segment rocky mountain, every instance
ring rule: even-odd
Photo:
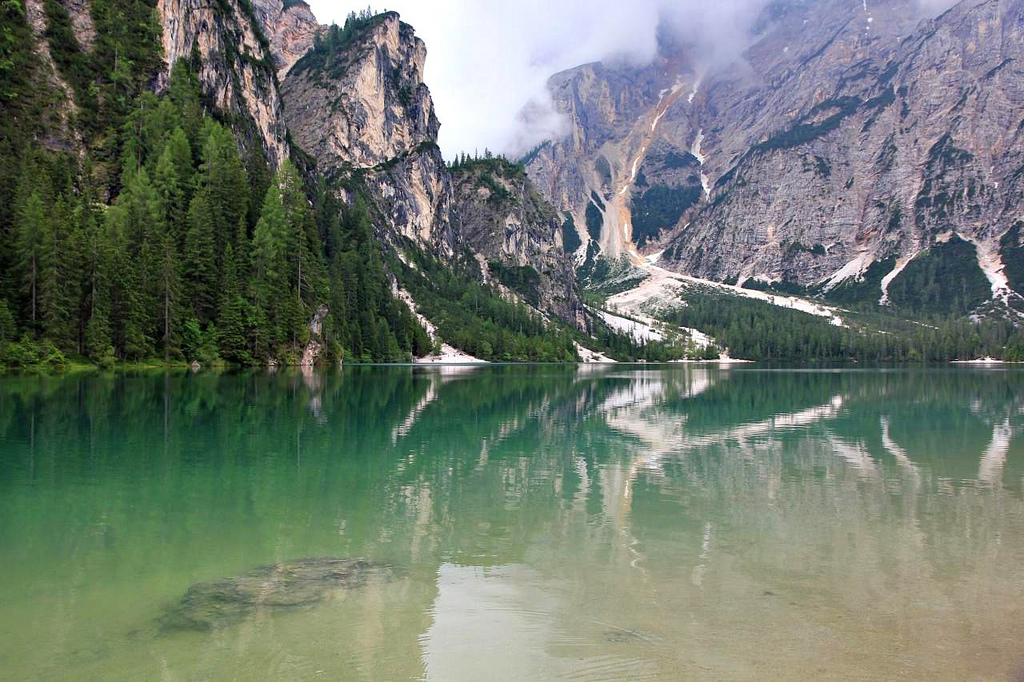
[[[822,293],[852,291],[865,300],[888,301],[888,289],[913,261],[942,250],[953,238],[969,243],[974,262],[961,265],[985,274],[995,300],[1015,302],[1016,255],[1021,185],[1024,180],[1024,61],[1024,4],[1017,0],[963,0],[939,17],[927,17],[913,0],[775,2],[764,12],[743,58],[727,66],[703,64],[700,53],[666,42],[654,63],[641,69],[621,64],[591,64],[554,76],[549,84],[557,105],[571,123],[571,135],[545,144],[528,157],[530,174],[558,208],[574,217],[580,236],[579,265],[599,257],[640,262],[640,255],[661,252],[661,266],[709,279]]]
[[[482,265],[483,280],[501,282],[491,271],[491,264],[506,274],[526,268],[535,279],[523,301],[583,329],[586,323],[574,274],[556,241],[562,223],[552,208],[533,189],[525,175],[491,174],[481,166],[474,173],[465,168],[454,181],[437,145],[439,124],[429,90],[422,80],[427,47],[393,11],[343,29],[332,26],[283,79],[281,90],[285,103],[285,121],[295,144],[314,158],[317,169],[349,188],[357,183],[372,203],[380,238],[396,246],[407,240],[447,262],[468,246]],[[480,184],[485,174],[489,182]]]
[[[296,144],[315,159],[320,171],[359,179],[368,190],[379,216],[386,217],[384,236],[398,234],[446,258],[454,252],[456,241],[450,218],[452,199],[450,178],[436,143],[439,125],[428,89],[422,81],[427,49],[408,24],[402,22],[397,13],[385,13],[345,30],[333,27],[308,54],[294,65],[281,86],[287,105],[285,120]]]
[[[563,219],[550,203],[543,199],[521,167],[502,159],[484,159],[457,164],[453,170],[454,218],[457,231],[476,256],[485,280],[495,282],[510,290],[531,305],[547,311],[581,329],[589,328],[588,316],[581,302],[580,292],[571,261],[562,243]]]
[[[158,5],[163,24],[164,59],[168,66],[184,57],[201,63],[200,82],[207,97],[220,110],[238,117],[259,141],[274,167],[292,152],[309,156],[317,174],[327,177],[350,203],[357,187],[370,202],[378,236],[394,247],[405,239],[446,261],[467,246],[478,253],[487,279],[487,263],[538,268],[540,295],[529,303],[582,328],[582,309],[573,271],[547,252],[561,252],[551,239],[561,224],[540,198],[522,182],[513,190],[522,200],[515,216],[496,217],[465,183],[455,184],[436,143],[440,124],[423,78],[427,47],[393,11],[345,26],[320,27],[306,3],[271,0],[229,2],[223,7],[187,0],[162,0]],[[514,223],[523,235],[495,249],[479,228],[493,220],[496,231]],[[476,226],[467,235],[462,226]]]
[[[203,0],[158,0],[156,9],[162,24],[163,57],[166,67],[159,82],[164,84],[171,67],[179,58],[198,62],[198,76],[205,95],[215,108],[238,119],[236,127],[248,137],[260,143],[269,162],[276,167],[288,156],[287,135],[281,96],[277,84],[274,54],[253,5],[246,0],[227,0],[213,4]],[[276,0],[276,6],[282,6],[282,0]]]
[[[713,59],[663,30],[656,59],[644,66],[612,60],[579,66],[550,79],[552,97],[570,130],[514,162],[490,155],[446,163],[437,145],[440,124],[424,76],[426,46],[395,12],[354,14],[343,26],[321,26],[302,0],[146,0],[129,6],[109,0],[27,0],[2,7],[10,40],[0,46],[0,198],[15,208],[0,216],[0,352],[22,364],[65,351],[101,362],[152,357],[246,363],[313,362],[315,357],[389,361],[456,354],[494,360],[564,361],[588,357],[658,360],[715,356],[728,345],[767,358],[942,359],[982,351],[1024,357],[1011,325],[997,322],[981,335],[962,320],[1013,316],[1024,302],[1024,220],[1019,199],[1024,186],[1021,49],[1024,0],[964,0],[939,17],[923,16],[916,0],[778,0],[762,12],[741,58]],[[892,304],[903,317],[952,315],[952,328],[935,326],[930,356],[917,346],[917,326],[884,323],[886,336],[857,316],[876,303]],[[584,306],[584,286],[598,294]]]

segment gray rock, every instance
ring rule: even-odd
[[[393,577],[393,569],[386,565],[357,559],[319,558],[305,558],[300,560],[263,566],[240,576],[195,584],[186,593],[178,603],[168,609],[159,622],[163,630],[192,630],[207,631],[240,622],[257,611],[299,609],[321,603],[340,590],[358,589],[374,579],[388,580]]]
[[[905,260],[956,233],[977,246],[980,259],[997,269],[1000,239],[1022,215],[1020,198],[1024,189],[1024,0],[963,0],[938,17],[923,16],[916,0],[821,0],[814,2],[788,0],[768,5],[742,61],[709,69],[689,48],[665,44],[652,65],[588,64],[553,77],[549,83],[556,106],[570,121],[570,134],[546,144],[530,157],[529,173],[545,196],[581,226],[594,193],[608,203],[600,245],[607,258],[629,249],[628,204],[645,190],[630,179],[635,162],[648,186],[694,187],[688,169],[658,161],[657,154],[684,154],[702,134],[699,151],[710,192],[643,248],[643,254],[666,249],[661,265],[718,281],[755,276],[813,285],[827,280],[847,265],[852,273],[894,256]],[[682,92],[665,108],[674,84]]]

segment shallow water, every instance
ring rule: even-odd
[[[0,679],[428,679],[432,680],[713,678],[1010,679],[1024,670],[1020,628],[1024,615],[1024,370],[971,368],[805,371],[742,368],[543,366],[460,368],[347,368],[334,373],[156,374],[118,377],[0,377]],[[313,597],[248,604],[206,629],[160,627],[193,586],[251,580],[269,565],[311,558],[363,559],[388,571],[312,590]]]

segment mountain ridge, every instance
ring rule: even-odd
[[[591,63],[552,77],[556,105],[573,121],[568,137],[542,144],[519,163],[491,154],[445,162],[436,143],[440,125],[423,75],[427,48],[396,12],[353,14],[344,26],[320,26],[306,3],[277,0],[139,0],[139,16],[160,19],[137,35],[110,21],[109,0],[34,0],[35,15],[10,15],[26,53],[51,54],[24,82],[46,84],[42,100],[25,88],[10,91],[0,188],[15,210],[0,223],[0,354],[17,366],[68,355],[104,362],[147,359],[262,364],[414,360],[454,347],[478,360],[561,361],[597,358],[660,360],[715,357],[728,351],[716,333],[763,358],[935,359],[1021,352],[1011,317],[1019,298],[1010,285],[1024,273],[1020,227],[937,229],[943,202],[986,201],[977,215],[1012,214],[1013,176],[998,194],[979,165],[992,159],[959,140],[963,126],[905,147],[923,159],[923,178],[906,174],[897,135],[890,175],[870,172],[878,130],[908,116],[934,121],[926,97],[910,102],[910,73],[929,47],[998,23],[1012,45],[1021,0],[967,1],[903,39],[912,3],[893,0],[871,9],[845,0],[774,5],[748,55],[760,54],[760,69],[710,68],[679,43],[647,65]],[[985,144],[1007,130],[1011,161],[1018,132],[996,114],[1017,102],[1015,59],[988,48],[971,68],[995,85],[966,96]],[[931,203],[915,202],[914,250],[897,251],[903,232],[872,227],[892,202],[860,200],[865,176],[880,182],[894,173],[910,188],[929,182]],[[767,320],[755,345],[735,335],[736,319],[795,315],[788,328]],[[817,37],[794,51],[788,45],[815,16]],[[880,299],[895,304],[897,316],[866,310]],[[647,300],[638,298],[651,278],[666,285]],[[841,309],[793,298],[793,294],[839,301]],[[923,328],[903,319],[921,314],[935,318]]]

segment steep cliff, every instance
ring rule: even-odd
[[[386,238],[404,237],[445,258],[453,253],[456,240],[450,221],[452,198],[450,179],[436,142],[439,125],[428,89],[422,79],[427,49],[411,28],[392,12],[330,28],[312,50],[291,68],[281,88],[288,105],[284,115],[296,145],[314,157],[321,172],[359,182],[368,192],[378,215],[387,217],[380,233]]]
[[[563,220],[553,206],[539,195],[521,166],[502,159],[482,159],[458,164],[453,172],[455,201],[454,218],[459,234],[476,255],[485,278],[514,292],[529,304],[552,314],[583,330],[588,326],[572,264],[562,245]]]
[[[547,142],[531,152],[526,158],[531,176],[553,204],[572,218],[580,245],[574,256],[578,264],[590,268],[596,258],[611,259],[636,256],[630,207],[634,183],[646,176],[639,173],[648,151],[656,144],[662,148],[663,155],[687,153],[660,133],[659,125],[666,112],[687,92],[689,83],[698,79],[677,55],[670,57],[661,56],[650,66],[639,69],[626,63],[590,64],[556,75],[549,82],[556,108],[570,123],[570,134],[563,139]]]
[[[1024,4],[1018,0],[964,0],[936,19],[922,16],[919,3],[910,0],[775,2],[762,16],[744,58],[727,67],[702,65],[701,56],[674,45],[663,45],[662,54],[651,66],[588,65],[551,78],[556,106],[569,117],[572,133],[565,139],[551,141],[529,156],[529,170],[547,196],[581,225],[577,263],[601,254],[609,258],[665,251],[660,264],[685,273],[722,281],[758,280],[811,287],[818,292],[855,287],[864,300],[887,301],[887,287],[915,257],[956,237],[973,245],[973,267],[987,276],[996,300],[1017,299],[1007,288],[1001,256],[1006,256],[1007,232],[1021,213],[1024,57]]]
[[[472,170],[467,166],[453,178],[436,144],[440,125],[423,75],[426,46],[394,12],[351,20],[344,28],[332,27],[322,34],[311,51],[290,69],[282,85],[286,118],[294,143],[315,159],[318,170],[350,192],[357,186],[373,204],[377,234],[387,243],[401,247],[404,238],[447,262],[467,247],[476,254],[483,278],[506,287],[534,307],[583,328],[584,318],[572,266],[558,243],[563,219],[536,193],[519,167],[499,159],[479,161]]]
[[[264,34],[270,42],[271,53],[277,70],[278,78],[282,80],[293,65],[309,51],[321,29],[308,4],[302,0],[255,0],[252,4],[254,12]]]
[[[215,3],[204,0],[158,0],[157,9],[162,25],[163,56],[168,69],[179,59],[198,59],[198,75],[204,94],[213,106],[226,115],[235,118],[235,130],[261,145],[271,166],[278,166],[288,155],[287,134],[281,97],[277,85],[275,63],[270,44],[254,6],[245,0],[225,0]]]
[[[1024,4],[965,0],[937,19],[925,21],[905,37],[878,35],[877,27],[894,24],[906,28],[900,3],[883,3],[866,11],[858,6],[836,36],[793,65],[752,58],[751,63],[768,65],[761,77],[773,87],[741,95],[724,84],[708,94],[703,111],[752,112],[737,121],[710,125],[710,173],[716,179],[710,202],[669,247],[666,256],[685,271],[720,279],[754,277],[830,287],[863,277],[872,264],[894,259],[881,273],[876,299],[915,255],[956,235],[975,245],[977,262],[988,273],[996,295],[1006,295],[998,261],[999,241],[1020,213],[1021,147],[1022,73],[1017,65],[1024,56]],[[773,33],[754,47],[760,52],[778,49],[782,37]],[[742,102],[761,98],[760,112]]]

